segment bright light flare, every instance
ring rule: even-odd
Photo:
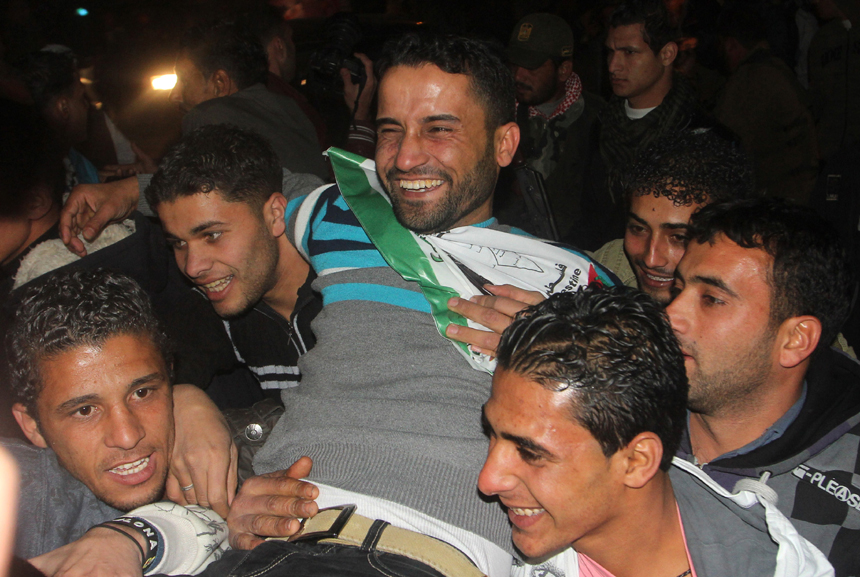
[[[177,79],[176,74],[168,74],[164,75],[154,76],[151,78],[151,82],[153,89],[158,90],[171,90],[175,86]]]
[[[82,17],[87,16],[89,13],[87,9],[82,7],[81,8],[77,8],[76,11],[77,15],[81,16]]]

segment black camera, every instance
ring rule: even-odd
[[[363,88],[367,79],[363,63],[353,55],[356,46],[363,37],[362,28],[356,16],[348,13],[340,13],[328,19],[325,26],[325,44],[310,55],[309,62],[310,71],[308,79],[308,87],[311,91],[339,95],[343,95],[343,83],[339,72],[341,68],[346,68],[350,72],[353,82]]]

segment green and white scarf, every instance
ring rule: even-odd
[[[401,225],[395,217],[391,204],[378,179],[374,161],[332,147],[328,152],[340,191],[370,239],[389,265],[408,281],[417,282],[429,304],[439,333],[443,336],[449,323],[485,329],[448,309],[447,302],[451,297],[469,298],[483,293],[483,284],[508,284],[548,296],[555,293],[574,291],[595,281],[612,284],[586,257],[534,238],[475,226],[459,227],[446,232],[419,236]],[[486,355],[473,352],[467,344],[451,341],[473,368],[492,373],[496,362]],[[311,195],[302,208],[311,211],[318,195]]]

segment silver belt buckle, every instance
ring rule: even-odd
[[[311,533],[302,533],[305,526],[305,522],[309,519],[302,519],[300,531],[286,540],[292,542],[317,541],[323,539],[337,538],[344,527],[356,510],[357,506],[353,504],[331,507],[319,510],[317,515],[326,511],[339,510],[340,512],[328,529],[310,532]]]

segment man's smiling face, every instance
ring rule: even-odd
[[[583,545],[599,536],[600,529],[611,522],[613,507],[624,487],[623,478],[624,468],[618,466],[620,453],[606,458],[599,443],[590,432],[572,419],[569,392],[554,392],[514,372],[498,370],[494,376],[491,397],[484,407],[485,424],[490,438],[489,453],[478,480],[478,487],[485,495],[496,495],[507,509],[512,526],[514,544],[527,558],[536,558],[557,552],[577,542]]]
[[[639,288],[660,302],[667,304],[671,301],[671,291],[674,281],[674,271],[684,254],[688,241],[690,216],[703,205],[696,204],[675,206],[674,201],[666,196],[656,197],[650,194],[632,196],[624,240],[624,251],[636,275]]]
[[[448,74],[430,63],[419,67],[397,66],[389,70],[382,78],[379,89],[378,136],[376,159],[379,178],[391,198],[395,213],[401,224],[418,233],[432,233],[481,222],[492,215],[492,198],[500,163],[508,164],[509,159],[499,157],[499,130],[488,131],[485,111],[472,89],[469,76],[462,74]]]
[[[283,223],[277,223],[278,229],[274,230],[268,226],[259,210],[244,202],[229,202],[217,191],[178,197],[174,201],[158,203],[157,210],[181,271],[205,293],[219,316],[229,318],[242,314],[257,304],[277,284],[279,252],[275,236],[283,233]]]
[[[160,499],[163,493],[172,450],[174,429],[172,396],[167,367],[161,354],[148,336],[119,335],[108,338],[102,345],[83,345],[42,360],[39,365],[42,384],[36,404],[40,424],[30,439],[39,446],[52,448],[62,466],[83,483],[101,500],[118,509],[126,511]]]

